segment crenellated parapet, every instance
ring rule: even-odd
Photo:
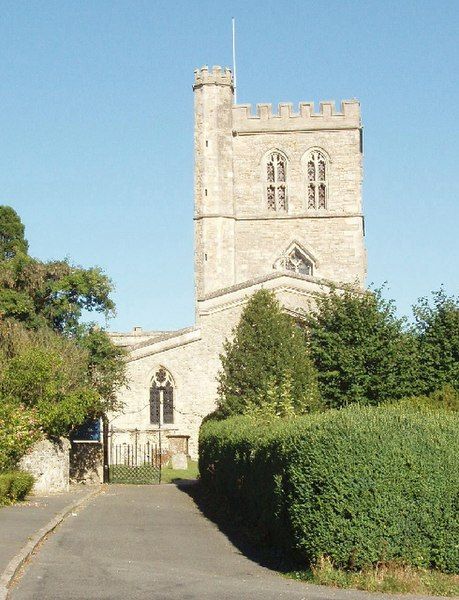
[[[233,87],[233,78],[231,70],[227,67],[223,68],[220,66],[214,66],[211,70],[206,66],[203,67],[194,71],[195,75],[195,81],[193,87],[194,91],[203,85],[211,84],[209,85],[224,85]]]
[[[233,121],[233,129],[235,133],[294,131],[326,129],[345,129],[361,127],[360,110],[360,103],[356,100],[346,100],[341,102],[341,111],[336,111],[334,101],[320,102],[319,111],[315,111],[314,102],[301,102],[296,112],[292,103],[279,103],[277,113],[273,113],[271,104],[256,104],[256,113],[252,113],[252,104],[234,105],[232,109]]]

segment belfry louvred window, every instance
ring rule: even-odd
[[[152,381],[150,389],[150,422],[153,424],[173,424],[174,420],[174,388],[171,376],[162,366],[155,374]]]
[[[269,157],[266,166],[266,198],[268,211],[287,211],[287,162],[285,157],[279,152],[272,152]]]
[[[307,203],[308,209],[327,209],[327,171],[328,169],[325,155],[319,150],[312,150],[308,158],[307,167],[307,179],[308,183],[307,194]]]

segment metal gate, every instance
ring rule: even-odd
[[[154,444],[149,441],[143,443],[115,443],[110,436],[108,447],[108,483],[137,484],[157,484],[161,483],[161,454],[158,445]]]

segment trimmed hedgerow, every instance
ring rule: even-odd
[[[20,500],[23,500],[33,487],[34,480],[33,476],[28,473],[20,471],[9,471],[11,472],[0,473],[0,505],[10,504]]]
[[[298,418],[288,423],[256,424],[252,418],[240,417],[203,424],[200,436],[200,472],[203,484],[217,498],[225,498],[230,507],[264,532],[271,542],[313,564],[326,555],[338,568],[357,569],[383,562],[393,561],[455,573],[459,571],[459,418],[457,414],[440,411],[421,412],[404,406],[364,407],[353,406],[346,409]]]

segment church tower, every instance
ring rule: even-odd
[[[200,298],[213,291],[233,285],[235,281],[234,264],[235,241],[234,236],[234,224],[232,154],[232,112],[234,91],[231,71],[215,67],[210,73],[206,66],[195,72],[195,171],[195,272],[196,296]]]
[[[250,296],[262,288],[270,290],[288,313],[297,316],[310,309],[316,294],[327,289],[327,284],[354,283],[364,285],[366,262],[361,196],[362,158],[360,106],[356,100],[342,102],[338,111],[332,102],[322,102],[316,111],[312,102],[300,103],[298,108],[283,102],[275,112],[269,104],[258,104],[254,110],[250,105],[234,105],[233,79],[229,69],[203,67],[195,72],[195,245],[196,321],[193,326],[175,331],[143,331],[139,327],[128,333],[112,334],[112,340],[130,350],[127,363],[129,387],[120,391],[120,400],[127,410],[110,417],[110,438],[112,444],[158,443],[161,435],[163,448],[197,457],[199,428],[203,417],[215,410],[218,393],[218,374],[221,368],[220,355]]]
[[[203,300],[210,294],[281,272],[295,277],[338,283],[365,283],[366,259],[361,193],[362,155],[360,107],[357,100],[343,101],[338,112],[332,102],[321,102],[317,112],[311,102],[301,102],[295,111],[291,103],[280,103],[276,114],[270,104],[258,104],[255,111],[248,105],[233,105],[233,77],[229,69],[203,67],[195,72],[195,265],[197,301]]]

